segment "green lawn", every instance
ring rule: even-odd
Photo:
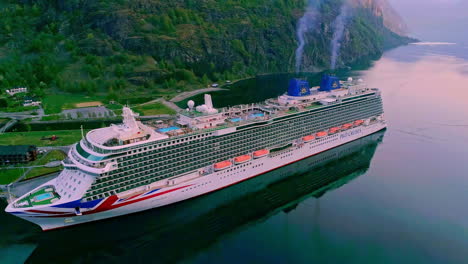
[[[39,108],[40,107],[34,106],[26,106],[19,105],[10,107],[4,108],[2,108],[2,111],[5,112],[19,112],[35,110]]]
[[[53,121],[60,120],[61,118],[61,116],[59,115],[51,115],[47,116],[42,116],[41,121]]]
[[[149,104],[148,104],[132,107],[132,109],[136,112],[140,113],[140,115],[148,116],[151,115],[172,114],[177,114],[175,113],[177,112],[161,103],[157,102]]]
[[[57,150],[53,150],[48,152],[43,156],[39,157],[36,161],[31,162],[27,164],[19,164],[16,166],[33,166],[44,165],[52,161],[65,159],[66,154],[61,151]],[[27,169],[19,168],[14,169],[2,169],[0,176],[0,184],[5,185],[3,184],[8,184],[14,181],[20,177]],[[48,174],[62,170],[62,166],[52,168],[40,167],[31,169],[24,179],[28,179]]]
[[[108,104],[106,105],[105,105],[107,109],[112,110],[117,116],[121,116],[122,112],[123,105],[117,104]]]
[[[62,170],[62,168],[60,165],[59,167],[49,168],[44,167],[34,168],[26,175],[24,179],[29,179],[47,174],[48,174]]]
[[[73,94],[53,94],[51,95],[47,95],[43,100],[43,107],[46,114],[52,114],[59,113],[63,110],[77,108],[75,104],[79,103],[97,101],[104,101],[106,97],[100,96],[89,96]]]
[[[65,159],[66,158],[66,154],[61,151],[57,150],[53,150],[46,153],[45,156],[39,157],[37,160],[30,163],[26,166],[31,166],[44,165],[52,161],[61,160]],[[62,166],[58,166],[58,167],[49,168],[43,167],[34,168],[26,175],[25,179],[28,179],[62,170]]]
[[[12,132],[0,134],[0,145],[25,145],[48,146],[63,146],[70,145],[77,142],[81,139],[81,130],[61,130],[59,131],[42,131],[20,132]],[[59,138],[54,141],[46,140],[41,140],[42,136],[48,137],[52,137],[50,136],[55,135]],[[85,134],[88,131],[84,130]]]
[[[29,166],[33,166],[44,165],[52,161],[62,160],[66,158],[66,154],[63,152],[59,150],[50,150],[52,151],[48,151],[45,155],[38,158],[37,160],[32,162],[27,165]]]
[[[124,105],[116,104],[107,104],[106,107],[107,109],[114,110],[121,110],[123,106]]]
[[[23,169],[2,169],[1,173],[0,174],[0,183],[1,185],[5,185],[10,183],[14,181],[19,178],[22,174],[23,173]]]
[[[0,118],[0,126],[2,126],[9,122],[10,120],[11,119],[4,118]]]

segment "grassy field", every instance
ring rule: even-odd
[[[0,183],[1,185],[5,185],[10,183],[14,181],[19,178],[22,174],[23,173],[23,169],[3,169],[0,174]]]
[[[31,169],[31,170],[26,176],[24,179],[29,179],[47,174],[60,171],[62,169],[60,165],[59,167],[49,168],[44,167],[36,168]]]
[[[107,109],[114,110],[121,110],[123,106],[124,105],[118,104],[107,104],[106,107]]]
[[[44,165],[52,161],[62,160],[66,158],[66,154],[63,152],[59,150],[50,150],[52,151],[48,151],[45,155],[40,157],[36,160],[27,165],[29,166],[33,166]]]
[[[20,132],[12,132],[0,134],[0,145],[30,145],[28,144],[39,146],[64,146],[69,145],[75,143],[81,139],[81,130],[63,130],[59,131],[42,131]],[[55,141],[45,140],[41,140],[42,137],[52,137],[50,136],[55,135],[59,138]],[[85,133],[87,132],[85,129]]]
[[[43,106],[46,114],[50,114],[59,113],[63,110],[77,108],[77,104],[91,102],[102,101],[106,98],[98,96],[89,96],[74,94],[54,94],[52,95],[47,95],[43,100]]]
[[[5,108],[2,108],[2,112],[18,112],[29,111],[36,110],[39,108],[36,106],[24,106],[20,105],[18,106],[9,107]]]
[[[66,154],[59,150],[53,150],[46,153],[46,154],[35,161],[27,165],[30,166],[44,165],[52,161],[62,160],[66,158]],[[44,167],[34,168],[26,175],[25,179],[28,179],[47,174],[59,171],[62,169],[62,165],[57,167],[49,168]]]
[[[57,150],[53,150],[48,152],[43,156],[40,157],[36,160],[27,164],[19,164],[16,166],[25,166],[23,167],[32,166],[37,166],[44,165],[52,161],[61,160],[66,159],[66,154],[61,151]],[[14,169],[3,169],[0,174],[0,184],[8,184],[14,181],[20,177],[27,169],[19,168]],[[28,179],[59,171],[62,170],[62,165],[57,167],[49,168],[44,167],[32,168],[27,174],[24,179]]]
[[[0,118],[0,126],[2,126],[10,121],[10,119],[4,118]]]
[[[175,113],[177,112],[161,103],[157,102],[149,104],[148,104],[132,107],[133,110],[145,116],[153,115],[168,114],[177,114]]]
[[[123,113],[122,112],[123,105],[119,104],[109,104],[105,105],[107,109],[111,110],[118,116],[119,116]]]
[[[61,116],[59,115],[51,115],[47,116],[42,116],[41,121],[51,121],[60,120],[61,118]]]

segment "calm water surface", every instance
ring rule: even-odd
[[[366,70],[338,75],[362,76],[371,87],[381,87],[388,126],[387,131],[352,143],[224,190],[169,207],[55,232],[43,233],[30,224],[0,212],[0,263],[79,263],[85,262],[208,263],[323,263],[466,263],[468,258],[468,212],[466,205],[468,194],[468,46],[460,45],[431,46],[427,45],[411,45],[390,51]],[[283,93],[289,76],[281,75],[257,78],[236,84],[231,91],[213,94],[214,103],[217,107],[262,100]],[[319,76],[307,75],[311,82],[317,81]]]

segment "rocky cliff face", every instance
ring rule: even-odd
[[[350,5],[352,10],[349,13],[343,33],[343,38],[340,44],[340,53],[337,63],[337,67],[342,67],[364,57],[375,57],[379,55],[386,49],[404,44],[415,40],[405,37],[406,27],[403,21],[389,4],[386,0],[354,0],[336,1],[330,0],[328,1],[323,1],[318,7],[320,15],[320,25],[306,35],[308,46],[305,49],[302,69],[306,71],[320,69],[327,69],[330,65],[330,44],[333,34],[335,20],[340,14],[340,7],[343,5]]]
[[[19,5],[17,1],[9,0],[0,7],[0,35],[0,86],[7,87],[18,85],[66,91],[109,94],[111,98],[150,94],[154,96],[170,93],[175,90],[201,86],[222,79],[232,79],[264,73],[294,71],[297,21],[303,15],[306,3],[302,0],[241,0],[237,1],[187,0],[164,1],[160,0],[106,0],[99,1],[77,0],[59,0],[53,1],[21,0]],[[356,11],[345,31],[341,55],[338,60],[338,66],[343,66],[363,57],[381,54],[384,49],[408,42],[407,38],[400,36],[404,31],[404,26],[384,0],[354,0],[357,5]],[[333,34],[331,24],[339,12],[343,0],[326,0],[318,7],[321,15],[320,25],[306,36],[307,44],[304,50],[304,70],[327,69],[330,64],[330,41]]]
[[[389,3],[387,0],[353,0],[358,4],[373,11],[373,14],[378,17],[382,17],[385,26],[393,32],[402,36],[406,36],[408,33],[408,28],[406,24],[401,17]]]

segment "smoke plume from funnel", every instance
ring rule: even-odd
[[[341,44],[343,37],[345,28],[351,16],[351,7],[346,1],[341,7],[339,16],[337,16],[332,25],[334,33],[333,34],[333,38],[331,44],[331,52],[332,50],[331,59],[331,68],[333,71],[336,67],[337,60],[339,55]]]
[[[309,0],[306,10],[303,16],[299,19],[297,27],[297,39],[299,43],[296,52],[296,62],[295,64],[296,72],[300,72],[301,68],[302,60],[303,56],[304,48],[306,44],[306,39],[305,34],[315,28],[318,22],[319,12],[317,11],[317,7],[322,0]]]

